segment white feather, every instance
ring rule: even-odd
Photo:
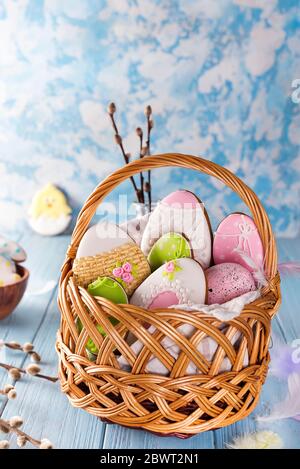
[[[278,420],[288,418],[294,418],[300,415],[300,373],[291,373],[288,378],[288,394],[287,398],[283,401],[276,404],[273,410],[269,415],[265,416],[259,416],[255,418],[259,421],[267,421]]]
[[[29,296],[36,296],[43,295],[51,291],[56,287],[57,283],[55,280],[50,280],[46,282],[45,285],[35,290],[31,290],[26,292],[26,295]]]
[[[240,256],[247,264],[252,270],[252,274],[255,280],[258,287],[259,288],[263,287],[263,286],[267,285],[267,282],[263,266],[259,266],[254,260],[243,251],[239,249],[235,249],[235,253],[236,251]]]
[[[300,262],[298,261],[291,261],[289,262],[279,263],[278,265],[278,269],[281,275],[287,275],[300,274]]]
[[[265,430],[266,431],[261,431],[254,433],[247,434],[243,436],[240,436],[233,440],[233,442],[227,445],[228,448],[233,449],[280,449],[284,446],[282,440],[279,435],[273,432]]]

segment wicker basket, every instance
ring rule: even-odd
[[[281,300],[279,275],[277,271],[277,253],[273,233],[266,213],[255,193],[227,169],[198,157],[180,154],[162,154],[135,161],[116,171],[102,182],[89,197],[79,215],[62,270],[58,301],[62,316],[56,346],[60,361],[59,368],[62,391],[66,393],[72,405],[83,409],[107,422],[143,429],[165,436],[175,435],[183,438],[231,424],[247,416],[256,406],[268,368],[271,319],[278,309]],[[167,166],[173,166],[197,170],[219,179],[238,194],[247,205],[252,213],[265,249],[265,269],[268,281],[261,297],[245,307],[240,316],[225,324],[201,312],[190,313],[171,309],[148,311],[132,305],[116,305],[103,298],[94,298],[84,289],[75,285],[72,273],[72,265],[79,244],[99,204],[115,187],[126,179],[140,172]],[[212,337],[218,344],[213,360],[209,361],[196,349],[205,337]],[[146,365],[154,354],[170,372],[168,376],[145,373]],[[176,360],[162,347],[161,342],[167,335],[179,346],[180,354]],[[136,357],[124,338],[129,330],[143,345],[142,351]],[[95,362],[89,361],[86,354],[85,345],[89,336],[100,350]],[[196,330],[189,341],[176,330],[181,324],[191,324]],[[118,353],[122,354],[132,366],[131,373],[120,369],[117,359]],[[201,372],[197,375],[187,375],[186,370],[191,360]],[[231,364],[231,371],[219,372],[221,365],[226,356]],[[231,339],[238,332],[241,337],[238,348],[232,346]],[[77,315],[84,326],[79,334],[75,324]],[[108,334],[104,338],[96,328],[98,322]],[[155,334],[151,335],[145,326],[146,322],[156,328]],[[114,327],[109,321],[110,315],[121,321]],[[244,357],[248,356],[248,366],[243,367]]]

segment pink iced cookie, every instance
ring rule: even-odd
[[[208,304],[222,304],[255,289],[255,282],[250,272],[241,265],[233,263],[223,263],[211,267],[205,271],[207,281],[208,293]]]
[[[256,226],[252,218],[245,214],[233,213],[226,217],[219,225],[216,232],[213,244],[213,253],[214,263],[218,264],[226,262],[232,262],[240,264],[251,272],[255,270],[241,255],[239,252],[243,253],[254,262],[258,269],[261,269],[263,265],[264,255],[264,251],[261,239]]]
[[[179,190],[177,191],[172,193],[165,197],[163,200],[164,203],[170,206],[184,207],[186,205],[190,206],[192,208],[196,208],[199,203],[198,199],[196,198],[194,194],[188,191],[184,190]]]

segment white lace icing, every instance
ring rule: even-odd
[[[154,244],[162,235],[171,232],[183,234],[189,242],[193,251],[194,258],[201,263],[204,268],[209,266],[211,258],[211,235],[204,211],[201,205],[196,208],[188,208],[172,207],[161,202],[158,205],[151,215],[142,237],[141,246],[142,251],[147,255]]]
[[[147,293],[141,293],[139,296],[140,305],[144,308],[148,308],[148,307],[159,294],[170,291],[176,294],[179,304],[184,304],[192,306],[192,302],[190,302],[188,298],[189,296],[189,288],[184,286],[181,280],[177,279],[171,281],[165,277],[163,277],[161,283],[149,285],[149,289],[148,289]]]

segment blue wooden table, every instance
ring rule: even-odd
[[[59,385],[27,375],[16,383],[18,398],[13,401],[8,401],[0,395],[0,415],[6,419],[19,414],[25,419],[24,430],[36,438],[49,438],[56,448],[116,448],[120,449],[139,448],[151,449],[164,448],[191,448],[195,449],[208,448],[222,448],[236,436],[261,429],[270,429],[277,432],[283,440],[286,448],[300,448],[300,422],[292,420],[284,420],[261,425],[256,422],[255,415],[264,414],[276,403],[285,397],[287,390],[286,384],[273,377],[268,377],[258,406],[251,416],[238,423],[226,428],[204,433],[184,441],[173,438],[160,438],[143,431],[130,430],[113,425],[107,425],[83,411],[71,407],[67,399],[60,391]],[[52,238],[44,238],[28,232],[24,234],[20,241],[29,254],[26,264],[31,273],[28,292],[14,313],[8,318],[0,323],[0,338],[6,341],[33,342],[36,349],[42,356],[42,369],[44,374],[57,375],[57,356],[54,348],[56,332],[58,328],[60,316],[57,306],[57,284],[59,277],[59,272],[69,240],[69,235]],[[282,279],[283,304],[280,311],[273,322],[273,333],[283,341],[288,342],[300,337],[300,298],[299,277]],[[278,244],[280,261],[300,259],[300,239],[292,240],[279,239]],[[0,352],[0,360],[23,368],[30,360],[21,352],[5,349]],[[55,281],[56,287],[42,294],[35,295],[48,281]],[[8,380],[6,372],[0,368],[0,390]],[[11,447],[17,447],[15,437],[11,436]]]

